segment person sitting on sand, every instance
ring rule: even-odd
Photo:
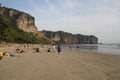
[[[51,48],[48,48],[47,52],[51,52]]]
[[[14,53],[10,53],[10,57],[15,57],[15,54]]]
[[[20,49],[16,49],[16,52],[19,53],[20,51]]]
[[[40,52],[39,48],[34,49],[37,51],[35,52]]]
[[[23,53],[24,51],[25,50],[21,50],[20,53]]]
[[[3,54],[4,57],[6,54],[6,50]]]
[[[34,51],[38,53],[39,51],[41,53],[39,48],[33,48]]]
[[[8,57],[11,55],[9,54],[11,53],[7,52],[6,51],[5,56],[9,56]]]
[[[20,57],[20,55],[14,53],[10,53],[9,56],[12,57]]]
[[[3,52],[0,51],[0,61],[3,57]]]
[[[25,50],[16,49],[16,52],[19,53],[23,53],[24,51]]]

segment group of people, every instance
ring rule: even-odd
[[[0,51],[0,60],[2,60],[3,56],[9,56],[14,57],[16,55],[14,53],[10,53],[5,51],[5,52]]]
[[[70,44],[69,49],[72,50],[73,45],[72,47]],[[78,44],[76,47],[77,51],[79,48]]]
[[[0,60],[4,57],[2,56],[14,57],[19,57],[21,56],[16,53],[22,53],[23,51],[18,52],[14,53],[13,52],[9,53],[11,52],[5,52],[7,51],[4,52],[0,51]],[[19,51],[19,50],[18,49],[18,51]]]
[[[0,61],[3,58],[3,56],[18,57],[18,53],[24,53],[25,51],[18,48],[15,50],[16,52],[15,53],[6,52],[6,51],[5,52],[0,51]],[[51,48],[48,48],[47,52],[53,52],[54,54],[56,51],[58,52],[58,56],[60,56],[61,53],[61,46],[60,45],[57,45],[57,46],[54,45],[52,46],[52,51]],[[33,48],[33,50],[35,50],[35,52],[42,52],[39,50],[39,48]],[[15,54],[16,53],[16,54]]]
[[[57,49],[58,55],[59,57],[61,53],[61,46],[60,45],[54,46],[56,45],[53,45],[51,50],[51,48],[48,48],[47,52],[51,52],[55,53]]]

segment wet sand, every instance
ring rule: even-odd
[[[73,50],[65,49],[62,48],[62,53],[60,57],[58,57],[57,53],[52,53],[46,52],[47,50],[47,48],[43,49],[40,54],[32,51],[32,49],[31,49],[23,54],[19,55],[22,57],[3,57],[2,61],[0,61],[0,80],[120,80],[120,56],[118,55],[113,55],[101,54],[93,52],[77,50]],[[11,50],[13,49],[15,48],[11,48]]]

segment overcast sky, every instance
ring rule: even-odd
[[[75,34],[80,33],[78,34],[90,35],[94,35],[98,37],[99,38],[99,42],[108,43],[120,43],[120,0],[0,0],[0,1],[4,6],[17,9],[28,13],[35,17],[35,22],[37,27],[40,31],[44,29],[47,30],[56,31],[61,30],[66,32],[70,32]]]

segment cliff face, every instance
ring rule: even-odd
[[[53,43],[60,43],[58,42],[62,43],[75,44],[97,44],[98,42],[98,38],[92,35],[89,36],[87,35],[75,34],[77,35],[69,33],[68,33],[61,31],[55,32],[49,31],[45,31],[45,30],[41,32],[47,37],[53,41]]]
[[[77,35],[69,33],[68,33],[61,31],[56,32],[48,31],[42,31],[42,33],[40,32],[38,32],[37,27],[35,25],[35,21],[34,17],[33,17],[30,15],[24,12],[19,11],[14,9],[4,7],[0,7],[0,14],[6,18],[12,25],[12,26],[17,27],[20,29],[24,30],[26,32],[30,32],[34,33],[34,35],[38,38],[42,38],[40,39],[49,41],[48,38],[54,43],[58,43],[58,42],[62,43],[66,43],[70,44],[68,43],[77,44],[94,44],[98,43],[98,38],[94,36],[91,35],[91,36],[76,34]]]
[[[0,14],[4,16],[10,21],[11,21],[11,22],[14,26],[19,28],[25,31],[26,32],[31,32],[35,33],[38,32],[37,27],[36,28],[34,21],[35,23],[34,17],[33,17],[30,15],[26,13],[13,9],[4,7],[0,7]]]

